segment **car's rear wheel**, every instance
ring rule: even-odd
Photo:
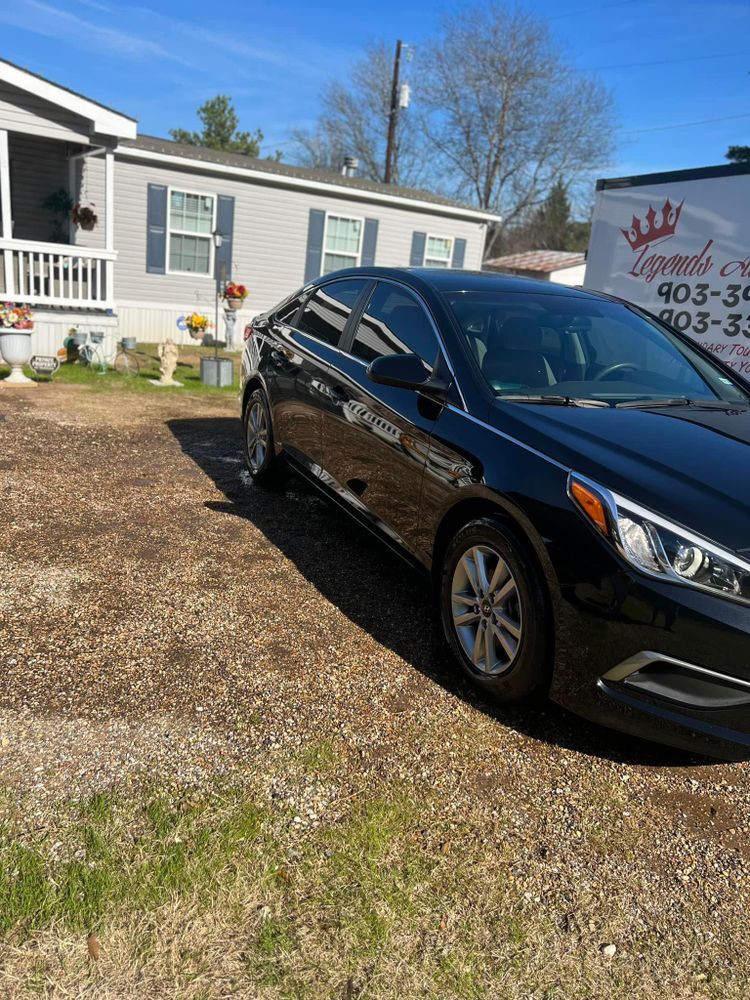
[[[253,479],[262,485],[270,484],[277,479],[279,462],[275,454],[270,409],[264,391],[257,389],[250,394],[244,413],[244,454],[246,467]]]
[[[441,614],[444,630],[451,649],[474,684],[496,700],[507,704],[528,698],[545,689],[549,678],[550,615],[541,573],[520,538],[500,519],[490,517],[475,520],[461,528],[450,542],[444,556],[441,580]]]

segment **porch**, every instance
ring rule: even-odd
[[[100,314],[115,307],[114,266],[117,255],[114,244],[114,151],[119,139],[135,136],[135,122],[125,116],[0,59],[0,299],[21,302],[43,310],[94,310]],[[88,220],[73,220],[73,205],[91,209]]]
[[[111,149],[84,150],[44,138],[17,135],[0,129],[0,215],[2,222],[0,285],[0,298],[41,307],[110,309],[114,307],[114,262],[117,256],[113,242],[114,158]],[[105,204],[96,206],[97,228],[102,227],[102,234],[78,233],[72,221],[43,208],[44,200],[55,192],[66,192],[73,204],[82,203],[87,196],[86,187],[93,175]],[[98,156],[102,161],[94,167],[87,161]]]

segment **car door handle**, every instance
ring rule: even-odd
[[[335,385],[330,388],[330,395],[335,401],[343,403],[349,401],[350,397],[349,395],[343,387],[339,385]]]

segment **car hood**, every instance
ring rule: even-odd
[[[595,408],[495,401],[490,409],[490,422],[497,428],[573,470],[580,473],[736,551],[750,550],[750,407],[728,405],[719,409],[692,405],[646,409]]]

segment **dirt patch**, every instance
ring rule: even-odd
[[[44,829],[57,803],[109,791],[135,797],[156,781],[185,794],[192,788],[208,796],[218,780],[261,785],[273,773],[280,818],[336,825],[340,812],[310,804],[308,789],[323,781],[350,810],[385,788],[420,807],[426,857],[464,858],[503,892],[502,903],[476,886],[445,915],[430,901],[429,920],[412,933],[406,903],[393,936],[384,935],[350,975],[352,982],[367,982],[381,954],[409,954],[416,970],[426,954],[438,970],[432,987],[402,996],[741,996],[724,957],[732,955],[737,977],[747,974],[743,931],[750,880],[747,840],[750,811],[750,765],[701,764],[611,735],[549,705],[501,711],[482,701],[457,675],[436,621],[427,587],[350,521],[293,479],[277,492],[262,492],[243,476],[240,428],[235,400],[192,396],[122,396],[51,384],[26,393],[0,395],[3,515],[0,536],[0,784],[9,810]],[[301,978],[265,984],[262,995],[347,995],[348,972],[335,981],[311,971],[319,927],[314,921],[273,951],[274,963],[297,954]],[[240,896],[216,922],[223,936],[197,983],[217,997],[221,948],[245,954],[231,943],[248,916]],[[476,925],[488,929],[465,971],[456,956]],[[483,970],[498,935],[513,945],[488,979]],[[384,965],[362,996],[394,996]],[[403,860],[395,857],[388,905],[399,905]],[[86,957],[69,983],[69,996],[86,990]],[[599,947],[612,940],[619,946],[612,966],[604,966]],[[179,958],[177,931],[157,949]],[[337,851],[321,841],[320,865],[334,864]],[[374,906],[361,918],[379,934],[379,909]],[[294,838],[286,844],[285,872],[294,870]],[[274,904],[288,922],[296,918],[282,898]],[[48,931],[42,946],[56,956],[54,931]],[[122,995],[139,987],[128,969]],[[570,989],[554,993],[561,969]],[[345,942],[329,954],[344,963]],[[175,910],[164,926],[179,925]]]

